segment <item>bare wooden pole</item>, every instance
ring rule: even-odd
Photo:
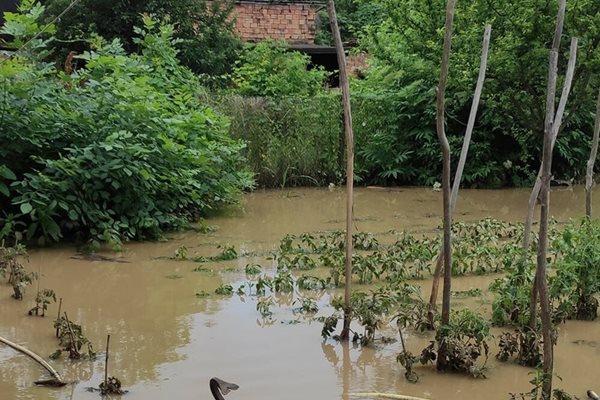
[[[55,335],[57,337],[59,337],[60,333],[60,322],[59,324],[61,314],[62,304],[63,299],[61,297],[59,300],[59,304],[57,318],[57,323]]]
[[[541,188],[540,189],[541,199],[540,220],[537,259],[536,282],[541,308],[543,347],[543,375],[541,400],[550,400],[552,396],[553,354],[552,324],[546,273],[546,263],[548,240],[549,193],[551,176],[553,131],[555,121],[555,105],[558,65],[558,55],[566,7],[566,0],[559,0],[559,7],[554,38],[549,60],[549,73],[547,90],[546,111],[542,160]]]
[[[108,388],[108,368],[109,352],[110,334],[107,335],[106,350],[105,359],[104,378],[104,389]]]
[[[570,48],[568,64],[563,89],[556,114],[553,120],[549,119],[551,122],[551,139],[550,152],[552,153],[559,132],[567,102],[570,93],[575,67],[577,56],[577,46],[578,42],[577,38],[572,38]],[[543,165],[541,165],[540,170],[530,197],[528,213],[525,229],[523,246],[524,252],[524,257],[527,258],[529,249],[529,235],[531,228],[533,213],[533,209],[536,200],[540,192],[542,184],[542,171]],[[534,279],[530,301],[530,312],[529,327],[534,331],[537,318],[537,298],[538,294],[537,289],[537,275]]]
[[[567,101],[571,91],[576,61],[577,39],[572,38],[570,52],[567,70],[559,105],[553,120],[552,127],[551,149],[553,151],[560,129],[566,108]],[[528,202],[528,210],[525,224],[525,228],[523,240],[523,249],[528,251],[530,243],[530,233],[532,228],[535,205],[539,195],[541,186],[541,179],[542,169],[541,165]]]
[[[599,136],[600,136],[600,89],[599,92],[597,102],[595,124],[591,148],[590,157],[587,163],[586,174],[586,183],[585,187],[586,195],[586,216],[591,219],[592,217],[592,195],[593,177],[593,173],[595,161],[597,157]]]
[[[456,0],[448,0],[447,3],[444,41],[440,77],[439,84],[437,88],[436,111],[436,126],[438,138],[442,152],[443,158],[442,186],[443,188],[443,226],[444,282],[441,321],[442,325],[448,325],[450,316],[451,272],[451,220],[450,199],[451,195],[450,180],[450,149],[445,130],[445,94],[448,76],[450,54],[453,29],[454,12]],[[439,351],[437,366],[439,368],[445,368],[445,357],[441,355],[445,352],[445,345]]]
[[[349,340],[350,324],[352,316],[351,299],[352,267],[352,260],[353,244],[352,240],[353,204],[353,180],[354,158],[354,145],[349,82],[346,67],[346,59],[337,20],[334,0],[328,0],[328,12],[336,49],[339,71],[340,86],[342,91],[342,98],[347,155],[346,180],[346,242],[345,265],[345,290],[344,313],[343,329],[340,335],[341,340],[345,341]]]
[[[450,201],[450,212],[453,213],[456,204],[458,192],[466,160],[477,113],[486,73],[487,67],[489,47],[491,35],[491,25],[487,24],[484,30],[484,34],[481,59],[478,78],[471,108],[463,145],[453,183]],[[432,288],[430,297],[428,318],[431,328],[433,328],[434,318],[434,312],[436,305],[439,288],[439,279],[441,275],[443,256],[443,245],[437,258],[433,276]]]
[[[65,311],[64,316],[66,321],[69,334],[69,335],[71,339],[71,345],[70,352],[71,354],[76,353],[78,359],[79,357],[79,350],[77,349],[77,345],[75,341],[75,336],[72,328],[71,323],[66,312]]]

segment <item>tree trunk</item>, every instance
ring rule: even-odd
[[[558,109],[554,118],[550,117],[551,125],[551,146],[550,151],[552,154],[559,131],[570,91],[574,73],[577,56],[577,38],[572,38],[570,47],[570,51],[567,70]],[[541,165],[534,187],[530,196],[528,207],[528,213],[525,228],[523,246],[525,259],[527,259],[530,245],[530,241],[529,237],[531,229],[534,207],[542,185],[542,171],[543,165]],[[530,312],[529,327],[534,331],[537,318],[537,275],[534,279],[530,301]],[[556,91],[556,78],[555,76],[554,89]],[[557,63],[554,69],[557,70]]]
[[[586,195],[586,216],[591,219],[592,217],[592,197],[593,175],[593,171],[596,158],[597,158],[598,144],[600,132],[600,90],[599,90],[596,113],[595,125],[592,142],[590,157],[587,163],[586,176],[586,183],[585,187]]]
[[[451,47],[454,12],[456,0],[448,0],[447,5],[443,52],[439,84],[437,88],[436,111],[436,125],[438,138],[441,147],[443,158],[443,174],[442,178],[443,196],[443,227],[444,281],[441,325],[448,325],[450,314],[451,270],[451,220],[450,199],[451,195],[450,184],[450,147],[445,132],[445,92],[448,78],[449,62]],[[446,368],[445,361],[446,357],[442,354],[446,353],[447,348],[442,337],[440,344],[437,366],[439,370]]]
[[[487,24],[485,28],[479,74],[464,140],[457,169],[455,174],[450,201],[450,214],[452,215],[456,204],[458,192],[467,156],[473,130],[477,113],[486,73],[491,32],[491,25]],[[430,328],[433,329],[434,321],[434,316],[439,288],[439,279],[441,275],[443,256],[443,245],[436,260],[429,303],[429,309],[428,316]]]
[[[549,203],[553,142],[553,131],[558,132],[559,127],[555,125],[556,116],[554,110],[555,105],[559,48],[563,25],[566,6],[566,0],[559,0],[559,8],[553,44],[550,53],[548,85],[547,89],[546,112],[543,149],[541,168],[541,202],[539,236],[537,259],[536,282],[541,308],[543,347],[543,367],[542,400],[550,400],[552,396],[553,352],[552,327],[546,272],[546,263],[548,240],[547,234],[548,226]]]
[[[345,295],[343,328],[340,336],[341,340],[345,341],[349,340],[350,324],[352,316],[351,301],[352,259],[353,246],[352,239],[353,205],[353,179],[354,157],[354,146],[349,85],[346,67],[346,59],[337,20],[334,0],[328,0],[328,12],[332,31],[334,38],[339,68],[339,73],[340,85],[342,92],[342,97],[344,120],[344,128],[346,140],[347,157],[346,180],[346,195],[347,199],[346,208],[346,243],[345,266]]]

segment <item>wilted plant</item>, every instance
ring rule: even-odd
[[[50,303],[52,302],[56,302],[56,295],[54,291],[50,289],[44,289],[37,292],[36,301],[36,306],[27,312],[30,315],[34,315],[38,316],[41,311],[41,316],[44,317]]]

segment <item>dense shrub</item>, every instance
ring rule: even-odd
[[[174,37],[180,40],[175,44],[179,51],[177,58],[195,72],[216,76],[230,72],[242,42],[234,35],[234,19],[230,17],[234,6],[233,0],[126,0],[122,1],[102,0],[81,0],[67,13],[57,21],[58,55],[63,62],[66,55],[71,49],[80,52],[90,49],[85,41],[96,34],[109,40],[120,39],[127,52],[139,50],[134,29],[142,24],[142,14],[152,15],[161,18],[165,18],[175,26]],[[45,15],[47,19],[52,19],[70,4],[72,0],[41,0],[47,9]]]
[[[228,137],[228,121],[201,102],[202,89],[197,78],[177,61],[171,24],[158,26],[154,20],[145,18],[145,29],[138,29],[136,43],[142,49],[141,54],[127,55],[119,41],[106,42],[98,38],[93,45],[95,49],[82,55],[87,66],[68,76],[48,65],[18,56],[0,64],[1,109],[0,118],[0,158],[2,162],[0,172],[0,237],[25,235],[27,239],[42,237],[56,240],[65,235],[75,235],[98,242],[157,237],[162,230],[174,228],[236,198],[237,194],[250,183],[249,175],[243,171],[242,144]],[[34,19],[36,12],[23,16],[7,15],[7,20]]]
[[[518,185],[528,182],[539,167],[544,122],[549,43],[554,30],[557,3],[543,0],[507,0],[501,13],[494,4],[486,0],[457,3],[447,102],[447,132],[454,137],[453,151],[459,151],[458,140],[464,133],[478,70],[484,23],[493,25],[488,71],[465,176],[465,182],[483,185]],[[402,93],[418,82],[417,94],[430,91],[427,107],[412,108],[412,126],[417,119],[429,127],[433,122],[430,110],[435,104],[434,90],[439,75],[445,8],[445,0],[373,0],[372,7],[379,7],[382,20],[365,29],[361,46],[370,53],[372,67],[362,85],[377,93]],[[560,74],[565,72],[570,36],[579,37],[579,48],[575,78],[562,129],[557,142],[552,173],[561,178],[579,177],[585,169],[585,160],[593,127],[594,107],[600,69],[600,43],[597,39],[600,28],[600,2],[582,1],[569,4],[560,54]],[[396,149],[400,152],[420,150],[412,147]],[[439,171],[432,159],[431,170]],[[390,113],[380,113],[383,119]]]
[[[344,174],[343,157],[344,152],[341,128],[341,111],[340,98],[336,92],[319,94],[313,97],[285,97],[271,98],[231,96],[223,96],[218,101],[218,107],[232,119],[231,128],[231,135],[248,143],[244,153],[252,171],[256,174],[257,185],[268,187],[276,187],[302,185],[326,185],[332,182],[336,183],[343,179]]]
[[[288,51],[282,42],[264,41],[255,45],[249,44],[236,63],[233,74],[233,82],[236,88],[236,92],[245,96],[304,96],[315,95],[323,90],[327,73],[322,67],[316,67],[309,69],[310,57],[297,51]]]

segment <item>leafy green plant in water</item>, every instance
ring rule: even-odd
[[[18,257],[27,257],[27,253],[25,247],[19,244],[18,244],[13,247],[8,247],[0,246],[0,275],[6,278],[13,289],[13,293],[12,297],[18,300],[23,300],[26,288],[28,286],[32,284],[34,279],[37,279],[37,274],[33,272],[27,272],[18,259]]]
[[[600,290],[600,221],[585,218],[578,222],[573,222],[566,226],[560,238],[554,241],[553,246],[558,251],[558,257],[555,263],[556,275],[550,278],[550,292],[555,301],[557,309],[561,314],[558,319],[572,318],[584,320],[592,320],[597,317],[598,301],[595,296]]]
[[[56,302],[56,295],[53,289],[44,289],[37,292],[36,301],[36,306],[29,310],[28,313],[30,316],[35,314],[37,317],[41,312],[41,317],[44,317],[49,305],[53,302]]]
[[[228,296],[233,294],[233,286],[229,284],[222,284],[222,285],[215,289],[215,293],[219,295],[223,295]]]
[[[218,245],[217,248],[222,250],[216,255],[208,257],[200,256],[191,258],[192,261],[197,262],[208,262],[213,261],[217,262],[222,261],[227,261],[237,259],[239,256],[234,246],[226,246]],[[184,259],[189,259],[188,257]]]
[[[174,253],[174,256],[173,256],[175,260],[187,260],[188,258],[188,250],[186,246],[184,245],[182,245],[177,248]]]
[[[257,264],[247,264],[245,267],[245,271],[246,275],[253,276],[259,274],[261,271],[261,266]]]
[[[490,290],[496,294],[492,304],[492,323],[497,326],[514,325],[522,327],[527,325],[529,321],[529,312],[531,291],[533,286],[534,270],[534,265],[528,261],[523,261],[519,267],[507,269],[507,273],[504,277],[495,279],[490,286]]]
[[[261,315],[262,317],[267,318],[272,316],[274,314],[271,310],[271,308],[275,303],[272,298],[268,297],[270,298],[261,298],[257,303],[257,307],[256,305],[257,310]]]
[[[295,300],[293,304],[298,305],[293,310],[294,313],[307,314],[316,314],[319,310],[317,303],[313,299],[307,298],[300,298]]]
[[[91,342],[83,335],[82,326],[69,321],[66,317],[62,316],[60,318],[54,321],[54,327],[59,331],[59,336],[58,336],[60,348],[50,355],[50,359],[57,359],[61,356],[63,352],[68,353],[69,359],[76,360],[84,358],[91,360],[95,359],[96,353],[95,355]],[[85,353],[81,351],[85,349]]]
[[[354,332],[353,341],[357,342],[364,346],[371,344],[375,339],[376,332],[392,319],[394,311],[397,305],[405,301],[415,292],[415,288],[405,283],[388,285],[368,292],[354,292],[351,299],[352,303],[353,317],[364,329],[363,333]],[[334,316],[338,315],[343,308],[343,302],[341,297],[335,297],[330,301],[335,310]],[[331,332],[332,319],[325,319],[326,328],[324,326],[323,332]]]
[[[272,281],[272,288],[275,293],[281,292],[286,293],[290,293],[294,291],[294,279],[289,271],[279,271],[274,277]]]
[[[490,337],[490,325],[483,317],[470,310],[466,309],[454,313],[451,317],[449,325],[440,326],[436,335],[436,339],[438,348],[437,356],[444,354],[445,358],[442,363],[448,370],[459,372],[467,373],[475,377],[485,377],[484,373],[485,365],[487,361],[489,352],[489,348],[487,341]],[[483,355],[484,359],[483,365],[476,364]],[[444,352],[439,350],[444,347]]]
[[[99,386],[100,392],[102,396],[109,395],[123,395],[128,391],[123,390],[121,381],[115,377],[109,377],[106,382],[101,382]]]
[[[541,346],[541,333],[537,331],[533,330],[528,327],[517,328],[514,333],[506,332],[502,333],[499,340],[499,351],[495,358],[506,363],[512,357],[521,365],[532,367],[536,367],[540,366],[542,361]]]
[[[296,285],[297,285],[299,289],[306,290],[323,290],[329,287],[328,283],[325,279],[313,276],[307,275],[303,275],[298,277],[296,281]]]

